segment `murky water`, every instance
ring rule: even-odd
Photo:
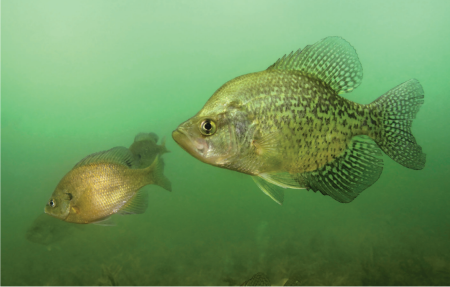
[[[3,285],[219,285],[240,284],[258,272],[265,272],[273,284],[281,285],[294,276],[301,285],[450,285],[450,214],[448,127],[450,101],[448,15],[450,1],[57,1],[50,1],[2,1],[2,139],[2,222],[1,277]],[[346,97],[356,102],[367,104],[397,85],[411,78],[417,78],[425,90],[425,101],[413,125],[413,133],[427,155],[426,168],[419,171],[407,169],[384,155],[384,170],[379,180],[350,204],[341,204],[328,197],[305,190],[287,190],[284,204],[280,206],[264,195],[247,175],[206,165],[189,155],[172,140],[171,133],[180,123],[196,113],[217,88],[236,76],[265,69],[286,53],[335,35],[343,37],[355,47],[364,69],[363,84]],[[168,139],[165,173],[172,182],[173,193],[154,185],[149,187],[149,208],[141,215],[113,216],[116,226],[78,225],[67,227],[65,222],[43,221],[47,228],[37,229],[48,235],[31,241],[28,231],[40,214],[61,177],[86,155],[118,146],[130,146],[136,133],[153,132]]]

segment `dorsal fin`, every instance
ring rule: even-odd
[[[136,168],[137,164],[132,153],[128,149],[124,147],[116,147],[109,150],[95,153],[87,156],[84,158],[74,166],[74,169],[79,167],[93,163],[103,162],[116,163],[125,165],[131,168]]]
[[[302,50],[298,49],[295,53],[291,52],[288,56],[284,55],[282,58],[277,60],[268,70],[276,69],[281,70],[296,70],[304,72],[323,81],[339,94],[350,92],[361,84],[363,73],[361,64],[354,48],[346,41],[339,37],[328,37],[312,45],[308,45]]]
[[[152,141],[156,144],[159,138],[155,133],[151,132],[152,133],[140,133],[135,136],[135,138],[134,142],[143,141]]]

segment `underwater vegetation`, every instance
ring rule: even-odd
[[[390,242],[389,233],[373,232],[363,228],[359,238],[346,238],[337,233],[335,239],[328,238],[319,232],[312,235],[305,235],[299,241],[291,237],[283,239],[269,232],[263,235],[257,230],[253,239],[245,239],[238,245],[216,238],[209,240],[191,242],[193,247],[188,249],[172,244],[166,244],[156,239],[149,240],[147,248],[140,246],[142,243],[131,238],[120,243],[126,247],[120,249],[119,242],[110,261],[101,263],[98,259],[83,257],[87,266],[65,267],[66,271],[64,275],[56,270],[45,279],[37,275],[38,266],[29,269],[32,276],[24,277],[19,285],[95,285],[106,286],[135,285],[211,285],[234,286],[242,285],[255,286],[265,280],[270,280],[271,284],[279,286],[354,285],[374,286],[385,285],[448,285],[450,281],[450,260],[445,238],[434,238],[422,233],[417,233],[415,240],[404,237],[395,238],[397,243]],[[268,242],[266,249],[267,256],[261,262],[259,255],[262,246],[252,247],[260,235],[264,236]],[[75,243],[64,239],[59,250],[44,251],[43,255],[52,257]],[[201,252],[205,243],[217,247],[214,252]],[[92,225],[85,227],[97,228],[118,228]],[[74,237],[82,243],[90,238]],[[261,271],[265,277],[252,278]],[[422,249],[413,248],[418,243],[422,243]],[[85,229],[84,234],[94,231]],[[132,245],[136,248],[126,248]],[[68,251],[67,256],[73,256]],[[210,262],[206,266],[203,262]]]

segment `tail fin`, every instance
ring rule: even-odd
[[[160,150],[159,152],[162,156],[162,154],[170,152],[166,147],[165,145],[166,141],[166,137],[164,136],[162,139],[160,147]]]
[[[164,168],[164,162],[162,158],[158,155],[157,155],[154,161],[150,167],[148,167],[151,171],[154,183],[169,191],[172,191],[171,184],[170,180],[163,174]]]
[[[426,161],[426,155],[422,152],[422,148],[418,145],[414,137],[411,132],[412,121],[415,117],[421,105],[423,104],[424,92],[420,83],[416,79],[412,79],[392,89],[369,105],[373,108],[379,111],[382,117],[383,126],[379,137],[374,138],[378,145],[389,157],[406,167],[417,170],[423,169]]]

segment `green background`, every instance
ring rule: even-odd
[[[266,272],[273,284],[281,285],[296,273],[305,285],[397,285],[401,284],[450,285],[450,179],[449,118],[450,94],[449,19],[450,1],[90,1],[10,1],[2,0],[1,165],[1,277],[3,285],[94,285],[99,284],[144,285],[217,285],[240,284],[259,271]],[[220,85],[237,76],[265,69],[284,54],[313,43],[328,36],[341,36],[354,46],[362,63],[364,74],[362,85],[346,97],[359,103],[369,103],[390,89],[411,78],[419,79],[425,91],[425,101],[413,125],[413,133],[427,155],[426,168],[420,171],[407,169],[383,155],[385,166],[381,178],[350,204],[342,204],[322,195],[302,190],[287,190],[283,206],[278,205],[260,191],[247,175],[206,165],[189,155],[172,140],[171,133],[179,124],[195,114]],[[156,186],[150,186],[149,207],[143,215],[115,216],[116,227],[91,225],[76,227],[64,239],[46,246],[30,242],[25,237],[26,231],[43,209],[59,180],[84,156],[116,146],[129,146],[138,132],[154,132],[167,138],[166,173],[173,186],[172,194]]]

